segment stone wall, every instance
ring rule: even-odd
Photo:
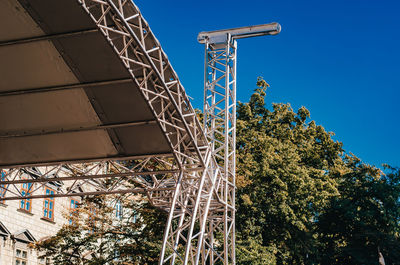
[[[45,237],[56,234],[63,224],[69,221],[62,214],[67,214],[70,206],[70,198],[55,198],[54,205],[54,220],[50,221],[43,218],[44,214],[44,199],[33,199],[31,202],[31,211],[30,213],[20,209],[20,200],[14,201],[6,201],[0,205],[0,222],[6,227],[10,234],[9,236],[0,237],[0,265],[14,265],[15,264],[16,249],[25,247],[27,250],[28,265],[33,265],[40,264],[35,250],[27,249],[27,242],[22,242],[25,236],[23,233],[17,238],[14,237],[22,231],[28,230],[35,240],[39,240]],[[40,189],[44,189],[42,186]]]

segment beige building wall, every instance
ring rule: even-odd
[[[62,225],[67,223],[68,219],[64,218],[64,214],[68,214],[70,207],[70,202],[71,198],[67,197],[54,198],[54,217],[53,221],[44,219],[44,199],[31,199],[31,213],[21,209],[21,200],[11,200],[0,203],[0,222],[9,232],[8,236],[0,235],[0,265],[23,265],[22,260],[18,263],[15,256],[27,256],[27,261],[26,265],[41,265],[40,261],[37,257],[38,253],[34,250],[28,248],[28,242],[33,240],[30,236],[35,240],[40,240],[45,237],[55,235]],[[40,188],[33,194],[43,194],[45,187],[41,187],[41,184],[35,183],[32,189]],[[21,184],[16,184],[14,188],[20,188]],[[49,184],[52,189],[58,188]],[[27,251],[23,254],[21,251]],[[17,253],[17,248],[20,251]]]

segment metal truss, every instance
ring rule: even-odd
[[[222,218],[213,218],[210,224],[210,232],[206,234],[212,237],[216,233],[211,231],[217,229],[222,231],[224,245],[223,250],[223,258],[224,264],[235,264],[235,201],[236,133],[236,85],[237,39],[259,36],[270,35],[275,35],[279,33],[282,27],[277,23],[270,23],[261,25],[205,32],[200,32],[198,36],[198,41],[205,45],[205,71],[204,94],[204,128],[207,139],[210,143],[213,156],[217,159],[218,163],[222,168],[222,172],[223,186],[217,186],[217,190],[224,202],[224,210],[220,212]],[[214,264],[214,256],[209,260]],[[209,242],[215,242],[211,238]]]
[[[140,193],[148,193],[150,200],[154,200],[153,191],[162,192],[172,192],[173,188],[166,188],[173,177],[180,170],[173,163],[174,160],[169,156],[148,156],[150,157],[140,159],[125,161],[115,161],[111,160],[95,162],[68,164],[60,164],[35,167],[24,167],[2,170],[1,188],[2,200],[13,200],[43,198],[48,197],[44,192],[44,187],[50,185],[56,189],[56,193],[51,197],[62,197],[81,196],[101,194],[127,193],[131,192]],[[30,183],[28,191],[24,194],[20,192],[20,185]],[[154,204],[163,204],[159,201],[153,201]]]
[[[216,229],[211,231],[205,236],[206,227],[209,222],[209,211],[223,209],[228,202],[225,196],[219,194],[219,190],[225,192],[226,183],[208,143],[200,124],[185,92],[160,45],[136,6],[130,1],[111,1],[85,0],[80,2],[125,64],[149,105],[172,148],[175,160],[180,172],[175,175],[175,181],[171,182],[175,190],[170,197],[172,202],[166,202],[164,207],[169,213],[168,222],[165,232],[160,260],[160,264],[170,263],[197,264],[206,262],[215,251],[213,243],[206,240]],[[150,196],[158,200],[169,197],[168,196]],[[201,171],[189,171],[202,167]],[[224,260],[226,256],[216,255]],[[155,205],[161,206],[156,200]],[[228,264],[226,259],[223,263]]]
[[[235,174],[236,130],[236,55],[237,45],[236,40],[232,39],[230,34],[225,34],[225,41],[221,43],[213,43],[205,42],[205,76],[204,99],[204,127],[206,136],[211,145],[212,152],[223,169],[224,186],[221,190],[221,195],[226,203],[223,213],[223,221],[215,222],[211,223],[211,229],[219,226],[223,227],[224,243],[224,256],[225,264],[235,264]]]
[[[223,201],[218,201],[214,187],[219,179],[220,171],[219,167],[213,169],[210,165],[212,160],[209,152],[206,162],[207,170],[200,168],[189,168],[180,171],[172,155],[166,156],[159,155],[125,161],[106,160],[106,161],[82,163],[49,165],[37,167],[25,167],[6,169],[2,171],[0,185],[1,200],[26,200],[50,197],[71,197],[106,194],[143,193],[147,195],[150,202],[155,206],[169,212],[169,216],[166,231],[163,242],[164,246],[161,258],[162,264],[203,264],[213,256],[219,257],[223,261],[223,256],[217,250],[211,247],[209,232],[223,232],[215,229],[210,231],[208,227],[213,223],[222,224],[218,212],[223,212]],[[45,187],[50,187],[56,191],[55,195],[45,194]],[[27,184],[28,190],[21,192],[23,184]]]
[[[163,50],[136,6],[131,0],[77,0],[92,20],[131,75],[131,79],[104,81],[107,82],[133,82],[139,89],[147,103],[172,150],[171,154],[160,154],[110,159],[102,161],[61,161],[56,163],[40,165],[20,165],[16,168],[6,169],[0,182],[1,200],[19,200],[49,197],[45,192],[44,185],[52,185],[57,192],[50,197],[80,196],[103,194],[138,192],[146,194],[153,205],[168,212],[168,220],[165,231],[159,264],[234,264],[234,148],[234,118],[235,108],[226,103],[233,116],[227,115],[222,128],[231,128],[219,138],[218,129],[210,133],[210,124],[206,123],[208,133],[204,133],[182,85]],[[99,84],[73,84],[52,88],[37,88],[26,91],[11,91],[2,96],[13,95],[17,93],[41,93],[56,89],[68,89]],[[38,40],[64,37],[68,33],[49,36],[37,37]],[[20,192],[20,185],[32,183],[24,194]],[[226,78],[227,87],[232,87],[233,94],[228,97],[234,97],[234,83]],[[70,130],[96,130],[105,128],[98,127],[78,128]],[[115,127],[137,125],[129,123],[123,124],[104,125]],[[36,40],[14,40],[16,44]],[[234,71],[234,67],[226,66],[227,73]],[[220,120],[216,115],[213,125],[219,124]],[[213,135],[217,136],[210,146],[207,140],[214,138]],[[226,148],[220,149],[220,139]],[[91,28],[84,34],[93,33]],[[57,130],[48,133],[62,133]],[[24,137],[17,134],[11,137]],[[1,45],[10,45],[14,43],[4,43]],[[227,159],[232,162],[223,163]]]
[[[83,0],[79,2],[103,34],[122,61],[132,76],[132,81],[138,86],[157,120],[172,149],[178,163],[182,168],[184,159],[193,167],[204,166],[204,157],[207,147],[202,131],[193,109],[183,87],[168,60],[160,45],[136,6],[130,0],[120,1]]]

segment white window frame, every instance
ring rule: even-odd
[[[15,265],[28,265],[28,254],[29,254],[27,249],[23,249],[23,248],[16,247],[15,249],[14,262]],[[21,252],[21,256],[18,256],[18,252],[20,251]],[[26,253],[26,255],[24,258],[22,254],[22,253]],[[23,263],[24,262],[26,263]]]

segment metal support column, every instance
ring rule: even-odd
[[[212,222],[210,231],[218,231],[218,226],[222,226],[224,242],[223,259],[225,264],[235,264],[235,158],[236,112],[236,40],[232,39],[230,34],[226,34],[226,42],[216,44],[205,42],[205,77],[204,100],[204,127],[207,138],[211,144],[213,153],[222,169],[223,175],[222,182],[218,187],[218,191],[220,198],[224,203],[222,221],[216,220]]]
[[[222,171],[222,177],[216,186],[217,198],[223,204],[223,209],[214,209],[207,233],[208,237],[206,241],[210,246],[209,263],[213,264],[220,260],[224,265],[235,264],[235,185],[236,119],[236,85],[237,39],[267,35],[274,35],[280,33],[280,26],[277,22],[268,24],[207,32],[201,32],[198,36],[198,41],[205,45],[205,71],[204,94],[204,130],[211,147],[211,151]],[[216,238],[220,237],[222,232],[223,238],[223,255],[218,255],[218,246],[221,242],[216,242]]]

